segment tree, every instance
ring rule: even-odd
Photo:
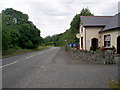
[[[95,15],[91,13],[89,9],[90,8],[83,8],[80,13],[79,15],[82,16],[93,16]]]
[[[23,14],[22,12],[15,10],[11,8],[7,8],[7,9],[2,11],[2,19],[3,17],[2,22],[3,22],[2,25],[3,29],[2,31],[3,37],[2,35],[3,40],[2,38],[3,44],[2,42],[3,50],[6,49],[17,47],[26,48],[35,48],[40,44],[44,41],[43,40],[41,36],[40,35],[40,31],[32,22],[28,20],[29,18],[27,14]]]

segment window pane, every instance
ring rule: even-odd
[[[111,39],[110,35],[105,35],[104,38],[104,46],[106,47],[110,47],[110,39]]]

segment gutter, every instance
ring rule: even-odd
[[[106,29],[108,30],[103,30],[99,31],[99,33],[108,31],[119,30],[120,28],[120,27],[115,27],[117,28]]]

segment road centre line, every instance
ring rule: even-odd
[[[12,65],[22,60],[22,61],[33,57],[36,56],[34,55],[30,56],[29,56],[24,59],[17,60],[8,64],[1,66],[0,67],[1,68]],[[44,53],[48,51],[45,51],[43,52],[36,54],[37,55],[40,54],[39,55]]]
[[[30,58],[36,55],[32,55],[32,56],[27,57],[24,59],[17,60],[8,64],[4,65],[0,67],[1,68],[12,65],[20,61],[22,61]]]
[[[24,59],[28,59],[35,56],[36,55],[32,55],[32,56],[27,57]]]
[[[38,55],[45,53],[43,52],[37,54],[40,54]]]
[[[44,53],[48,51],[45,51],[43,52],[38,53],[39,55]]]
[[[18,62],[20,61],[15,61],[13,62],[0,67],[1,68],[8,66],[9,66]]]

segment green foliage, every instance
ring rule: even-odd
[[[117,80],[109,80],[108,83],[109,87],[113,89],[111,90],[120,90],[120,79],[115,79]]]
[[[96,49],[100,51],[101,47],[99,47]]]
[[[30,40],[24,43],[24,47],[31,48],[33,47],[33,44]]]
[[[63,34],[59,39],[58,42],[60,46],[66,45],[66,43],[71,43],[75,42],[74,36],[72,30],[68,30],[64,33]],[[66,40],[66,41],[65,42],[65,40]]]
[[[112,46],[112,49],[115,53],[116,51],[116,50],[115,46]]]
[[[90,50],[93,50],[93,47],[91,45]]]
[[[22,12],[18,11],[15,10],[11,8],[7,8],[7,9],[2,11],[2,28],[3,26],[2,31],[2,42],[3,50],[7,50],[7,49],[16,47],[27,48],[35,48],[40,44],[44,41],[43,40],[41,36],[40,38],[40,30],[38,30],[34,24],[30,21],[28,21],[29,18],[27,14],[23,14]]]
[[[92,14],[88,8],[83,8],[80,13],[80,16],[94,16],[94,14]]]
[[[58,34],[51,36],[46,36],[48,37],[44,38],[44,41],[45,45],[50,45],[59,46],[59,45],[58,41],[60,37],[62,34]]]
[[[8,33],[2,32],[2,47],[3,45],[2,49],[5,50],[7,50],[9,47],[8,42],[9,44],[9,40],[8,36],[9,38]]]
[[[72,30],[75,32],[74,30],[78,30],[80,21],[80,14],[76,14],[70,24],[71,25],[70,29],[74,29]]]

